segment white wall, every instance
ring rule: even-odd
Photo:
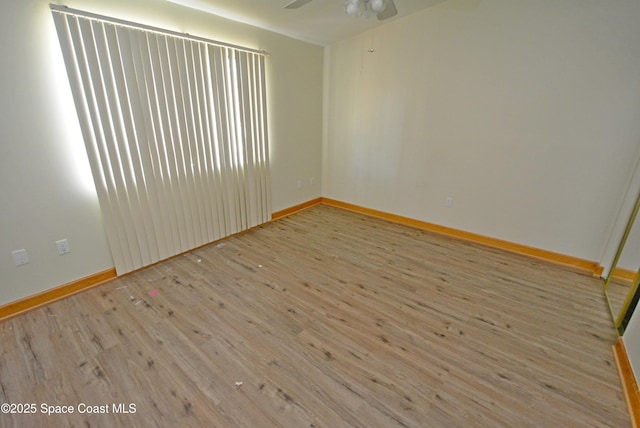
[[[634,167],[640,136],[640,4],[637,0],[609,2],[598,0],[450,0],[440,5],[331,46],[327,53],[326,129],[323,170],[323,195],[330,198],[599,262]],[[444,207],[447,196],[455,198],[453,208]],[[367,53],[373,40],[374,53]]]
[[[47,0],[5,1],[0,19],[0,53],[4,61],[0,71],[0,253],[0,305],[113,267],[103,230],[99,208],[87,161]],[[265,50],[271,53],[267,60],[273,207],[274,211],[320,196],[320,185],[310,186],[307,179],[321,175],[321,132],[323,53],[322,48],[192,10],[161,0],[69,0],[62,3],[70,7]],[[32,261],[21,267],[13,266],[10,251],[26,248]],[[73,253],[63,256],[57,256],[54,240],[68,238]],[[298,178],[306,181],[300,190],[296,185]]]

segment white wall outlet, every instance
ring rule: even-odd
[[[67,254],[71,252],[69,244],[66,238],[55,242],[57,249],[59,255],[63,255]]]
[[[315,185],[315,177],[311,177],[310,180],[310,184],[311,186]]]
[[[16,250],[11,252],[13,259],[13,260],[16,266],[20,266],[29,263],[29,260],[27,252],[25,249],[19,249],[21,250]]]
[[[453,197],[450,197],[450,196],[446,198],[445,202],[445,206],[451,208],[449,207],[453,207],[454,203],[454,201]]]
[[[297,189],[301,189],[303,184],[302,180],[300,179],[298,179],[297,182]]]

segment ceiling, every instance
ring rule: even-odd
[[[309,3],[297,9],[284,9],[293,0],[168,0],[168,1],[269,30],[297,39],[324,46],[373,28],[375,26],[395,20],[431,6],[444,2],[446,0],[394,0],[398,11],[396,16],[381,22],[374,17],[367,18],[347,16],[344,0],[313,0]]]

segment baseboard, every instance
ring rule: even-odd
[[[632,284],[634,279],[635,279],[636,272],[627,269],[621,268],[616,268],[613,273],[613,278],[617,280],[626,284]]]
[[[632,427],[637,428],[640,426],[640,393],[637,382],[628,357],[624,343],[622,338],[619,338],[617,342],[613,347],[613,351],[614,357],[623,389],[623,391],[629,412]]]
[[[636,272],[627,269],[621,268],[616,268],[613,272],[613,279],[620,283],[626,284],[628,285],[632,285],[635,278]],[[594,277],[602,277],[604,270],[604,266],[599,266],[598,270],[594,272]]]
[[[289,208],[272,213],[272,220],[276,220],[293,214],[300,211],[310,208],[321,203],[323,198],[317,198],[312,200],[293,206]]]
[[[0,307],[0,322],[28,311],[45,305],[99,285],[116,278],[117,274],[115,268],[112,268],[107,270],[91,275],[61,286],[47,290],[37,294],[5,305]]]
[[[444,235],[476,243],[510,252],[535,258],[566,267],[598,277],[601,268],[597,262],[585,260],[553,252],[506,241],[456,229],[389,213],[359,206],[348,203],[326,198],[321,198],[321,202],[327,205],[375,217]]]

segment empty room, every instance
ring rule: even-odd
[[[2,43],[0,141],[0,425],[4,427],[396,427],[638,427],[640,411],[636,373],[640,370],[640,315],[634,311],[640,296],[640,227],[634,227],[640,203],[640,4],[637,0],[27,0],[4,2],[0,22]]]

